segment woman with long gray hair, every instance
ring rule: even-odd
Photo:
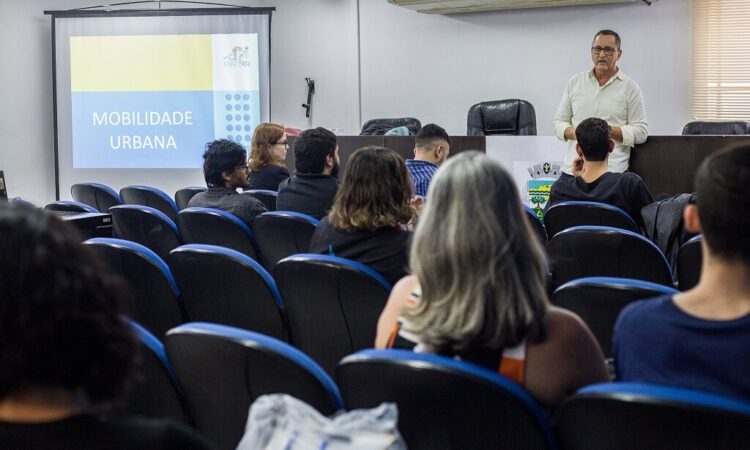
[[[524,217],[519,196],[512,177],[498,164],[479,152],[466,152],[449,159],[437,172],[430,186],[426,203],[416,230],[410,256],[413,273],[397,283],[379,320],[376,347],[381,348],[397,347],[447,355],[469,361],[496,371],[523,386],[543,405],[553,407],[559,405],[565,397],[584,385],[608,379],[602,352],[586,325],[575,315],[549,304],[545,287],[545,263],[541,244]]]

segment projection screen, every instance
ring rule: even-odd
[[[94,11],[49,11],[52,17],[56,192],[57,199],[70,199],[70,186],[83,182],[101,182],[117,190],[128,185],[138,184],[156,187],[171,195],[179,188],[205,185],[202,174],[202,155],[206,143],[221,138],[234,140],[249,149],[253,132],[258,123],[270,120],[270,32],[272,8],[207,8],[203,9]]]

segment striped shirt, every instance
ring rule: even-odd
[[[423,197],[427,195],[428,188],[431,180],[438,168],[438,166],[429,162],[420,160],[408,159],[406,162],[406,166],[410,174],[414,188],[414,194]]]

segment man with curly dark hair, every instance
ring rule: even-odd
[[[247,152],[240,144],[224,139],[220,139],[206,144],[206,149],[203,155],[203,170],[208,190],[194,196],[189,202],[188,207],[203,207],[220,209],[233,214],[250,226],[256,216],[267,211],[261,202],[251,195],[245,195],[237,193],[237,188],[248,188],[250,172],[247,161]]]
[[[0,205],[0,377],[0,448],[27,449],[206,449],[207,444],[182,427],[172,423],[103,415],[102,411],[124,393],[133,373],[137,344],[131,328],[122,318],[123,305],[128,304],[128,292],[81,243],[77,232],[67,224],[34,208]]]

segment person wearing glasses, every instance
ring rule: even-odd
[[[250,171],[247,162],[247,152],[240,144],[226,139],[220,139],[206,144],[206,149],[203,155],[203,171],[208,190],[200,193],[191,198],[188,207],[201,207],[221,209],[233,214],[250,226],[256,216],[267,211],[261,202],[251,195],[242,195],[237,192],[238,188],[248,188]]]
[[[277,211],[293,211],[309,215],[318,219],[325,217],[333,205],[334,199],[339,187],[337,176],[339,168],[339,155],[336,137],[332,132],[322,127],[306,130],[295,140],[294,153],[296,173],[280,184],[276,205]]]
[[[645,142],[648,134],[647,118],[642,93],[637,83],[619,69],[617,63],[622,55],[620,35],[611,30],[601,30],[595,34],[591,49],[593,69],[585,71],[574,76],[568,81],[554,120],[555,136],[569,144],[562,170],[562,178],[573,175],[572,167],[577,158],[575,129],[579,123],[590,117],[595,117],[605,120],[612,127],[612,138],[615,142],[615,146],[609,158],[609,170],[613,172],[625,172],[628,168],[630,151],[633,146]]]
[[[288,148],[287,137],[283,126],[272,123],[261,123],[255,130],[252,140],[249,165],[251,170],[249,184],[249,189],[259,189],[277,191],[279,184],[291,175],[285,166],[285,162]]]

